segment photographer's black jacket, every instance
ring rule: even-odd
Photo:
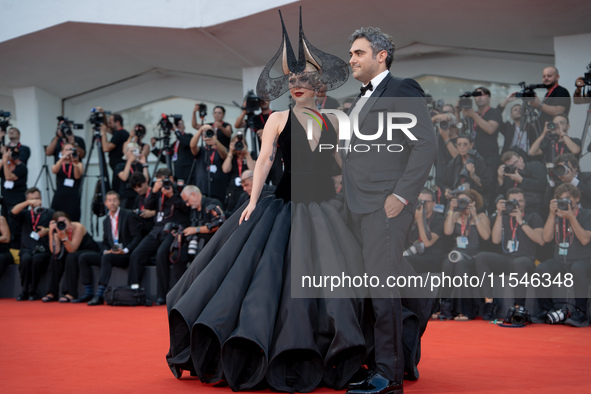
[[[580,172],[577,177],[579,181],[577,188],[581,193],[581,197],[579,202],[582,207],[586,209],[591,209],[591,173],[587,172]],[[546,205],[554,198],[554,192],[556,188],[562,184],[559,180],[554,187],[548,187],[546,191]]]
[[[465,177],[459,175],[464,167],[461,156],[459,155],[447,164],[446,178],[444,188],[454,189],[466,182],[470,183],[470,188],[478,191],[485,199],[486,193],[490,187],[491,181],[490,172],[484,159],[479,155],[474,158],[475,173],[480,179],[482,186],[477,186],[470,176]]]
[[[507,176],[504,177],[503,185],[499,186],[495,178],[495,183],[498,187],[497,190],[497,194],[501,194],[505,197],[508,190],[515,187],[520,188],[523,192],[528,205],[533,206],[544,204],[543,197],[548,185],[546,177],[546,169],[544,165],[537,161],[527,162],[523,171],[519,170],[519,174],[524,178],[521,184],[517,184]]]
[[[190,142],[193,136],[191,133],[186,133],[176,132],[177,140],[171,144],[171,161],[174,165],[174,177],[176,180],[181,179],[185,181],[185,184],[191,184],[189,177],[193,163],[195,158],[192,153],[190,147]],[[152,153],[157,156],[160,156],[161,149],[152,149]],[[160,158],[160,163],[166,163],[166,158],[164,154]],[[176,153],[176,159],[174,158]]]
[[[165,224],[169,222],[175,223],[187,227],[189,224],[189,218],[188,214],[190,209],[182,199],[179,193],[174,193],[172,197],[168,198],[162,196],[161,192],[156,193],[150,192],[144,201],[146,209],[154,210],[157,212],[154,218],[154,227],[151,232],[155,237],[160,232]],[[163,219],[158,220],[159,216]],[[159,215],[161,211],[163,215]]]
[[[140,242],[142,238],[141,227],[138,222],[138,218],[130,211],[125,209],[120,208],[118,220],[118,243],[122,245],[123,248],[127,248],[130,254]],[[111,226],[110,213],[107,214],[103,221],[103,228],[104,234],[101,246],[101,252],[111,249],[114,243]]]
[[[23,209],[19,214],[15,215],[11,213],[10,214],[13,219],[21,224],[22,228],[21,243],[21,252],[25,250],[31,252],[33,252],[38,245],[42,245],[46,251],[49,251],[48,236],[43,237],[36,241],[30,235],[34,229],[33,228],[33,220],[35,220],[37,227],[48,227],[54,213],[53,209],[46,209],[40,216],[32,214],[30,209]]]

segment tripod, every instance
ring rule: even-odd
[[[151,179],[149,183],[151,187],[155,179],[155,175],[157,171],[158,167],[161,161],[164,154],[164,159],[166,164],[166,168],[167,168],[173,173],[171,157],[172,155],[172,149],[170,145],[170,130],[164,130],[164,136],[155,139],[158,141],[162,141],[163,145],[159,153],[157,161],[152,174]]]
[[[51,186],[52,193],[55,194],[55,188],[48,168],[47,161],[47,154],[44,157],[44,163],[38,175],[34,184],[34,187],[36,187],[43,174],[44,175],[47,197],[46,201],[50,204],[51,199],[51,195],[49,192],[49,187]],[[46,151],[47,145],[44,145],[43,148],[44,152]]]
[[[581,146],[585,146],[585,142],[586,138],[589,133],[589,131],[591,124],[591,101],[590,103],[587,112],[586,120],[583,128],[582,137],[582,141]],[[587,147],[587,152],[584,153],[581,157],[585,155],[590,152],[591,152],[589,148],[591,147],[591,143],[589,147]]]
[[[528,136],[533,132],[535,133],[535,138],[537,138],[541,135],[542,129],[539,122],[539,114],[529,103],[529,101],[524,98],[521,108],[521,129],[525,131]]]
[[[250,131],[250,141],[253,144],[249,145],[251,148],[251,153],[258,157],[260,150],[260,141],[256,132],[254,124],[254,112],[248,112],[247,117],[246,124],[244,128],[244,136],[246,136],[248,131]]]
[[[99,168],[101,184],[102,201],[103,205],[105,200],[107,190],[110,190],[108,173],[106,169],[105,159],[102,144],[100,130],[100,124],[95,124],[93,128],[94,133],[93,138],[90,149],[87,159],[80,185],[80,193],[82,193],[84,181],[86,179],[90,160],[96,144],[97,148],[97,152],[99,160]]]

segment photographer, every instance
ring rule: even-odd
[[[409,231],[403,255],[407,261],[411,264],[417,273],[434,272],[441,272],[442,257],[445,252],[443,224],[445,219],[443,215],[433,211],[435,205],[436,199],[435,193],[430,189],[424,188],[419,194],[414,220]]]
[[[107,124],[101,124],[100,129],[102,148],[103,152],[108,153],[109,161],[109,165],[113,173],[111,189],[116,191],[120,189],[120,181],[115,172],[117,164],[124,163],[122,156],[123,147],[129,136],[129,134],[123,127],[123,119],[120,114],[109,115]],[[111,140],[108,140],[107,133],[112,134]],[[102,108],[98,107],[97,108],[102,112]]]
[[[576,138],[572,138],[567,134],[570,127],[568,116],[561,114],[553,117],[551,121],[546,122],[542,133],[531,146],[529,153],[530,156],[536,156],[543,155],[543,162],[548,163],[553,162],[554,158],[564,153],[571,153],[578,157],[580,155],[582,143],[580,139]]]
[[[60,159],[51,167],[52,173],[56,174],[56,189],[51,206],[53,210],[66,212],[73,221],[79,221],[81,216],[81,207],[80,181],[84,171],[84,165],[79,159],[77,150],[73,145],[68,142],[63,145]]]
[[[568,116],[571,104],[571,99],[568,90],[558,84],[560,76],[556,67],[551,66],[544,68],[542,78],[547,91],[542,102],[536,95],[534,100],[530,102],[530,105],[540,111],[539,123],[542,125],[550,121],[556,116],[560,114],[564,114]]]
[[[14,258],[10,250],[10,244],[11,235],[9,227],[6,218],[0,215],[0,280],[4,274],[6,270],[10,265],[14,264]],[[28,299],[28,294],[21,293],[17,298],[17,301],[25,300]]]
[[[128,144],[132,142],[137,144],[141,153],[146,159],[149,155],[150,151],[150,145],[142,141],[146,134],[146,129],[144,125],[138,123],[134,127],[129,133],[129,137],[126,142],[123,146],[123,153],[125,156],[125,148]]]
[[[476,272],[473,257],[480,252],[482,241],[489,240],[491,233],[490,221],[485,213],[482,196],[474,190],[469,190],[458,194],[450,200],[449,207],[444,224],[444,233],[454,239],[455,246],[448,256],[443,262],[442,269],[445,274],[451,276],[475,275]],[[459,287],[455,288],[442,288],[441,318],[462,321],[470,320],[476,317],[478,306],[475,302],[475,295],[472,288]]]
[[[196,157],[195,172],[195,184],[208,197],[215,198],[221,201],[225,200],[225,195],[228,183],[228,176],[223,172],[222,167],[225,160],[228,154],[226,147],[219,141],[218,137],[223,134],[220,130],[216,131],[212,125],[206,124],[200,128],[191,140],[190,145],[192,153]]]
[[[70,143],[75,148],[76,148],[79,160],[82,160],[85,156],[85,142],[83,138],[74,135],[72,129],[74,127],[74,123],[59,115],[58,120],[58,124],[55,136],[45,150],[46,156],[54,156],[54,164],[61,158],[64,143]]]
[[[240,178],[241,181],[242,193],[240,193],[239,197],[233,210],[229,211],[225,210],[226,217],[228,218],[234,213],[240,209],[249,199],[252,191],[253,179],[253,170],[244,170]],[[274,194],[275,190],[275,186],[263,184],[260,199],[268,195]]]
[[[504,135],[504,144],[502,149],[502,153],[512,150],[512,151],[516,151],[524,157],[524,159],[528,157],[528,153],[531,146],[537,137],[534,127],[527,130],[521,129],[522,105],[518,103],[511,105],[510,112],[510,118],[513,123],[509,122],[503,122],[498,130]],[[512,93],[497,107],[502,114],[508,103],[515,100],[515,93]]]
[[[138,214],[139,223],[141,227],[142,237],[147,235],[152,229],[154,225],[154,217],[157,211],[146,209],[145,206],[145,200],[151,190],[146,177],[141,173],[136,172],[130,176],[128,182],[136,194],[135,200],[132,208],[134,213]]]
[[[189,178],[194,159],[190,145],[193,135],[185,132],[185,126],[184,122],[179,115],[175,115],[172,124],[172,130],[176,136],[176,140],[172,146],[172,155],[171,159],[174,164],[174,175],[175,179],[190,183]],[[152,153],[159,157],[161,150],[155,148],[156,138],[151,138],[152,148]],[[163,154],[160,158],[161,163],[166,163],[166,159]]]
[[[573,154],[565,153],[557,157],[554,161],[554,166],[551,172],[554,178],[553,180],[556,186],[558,186],[565,183],[574,185],[581,193],[580,205],[586,209],[591,209],[591,174],[580,172],[578,159]],[[555,187],[553,185],[546,190],[546,201],[550,200],[554,194]]]
[[[452,193],[452,189],[456,189],[464,184],[469,183],[470,189],[474,189],[484,196],[487,191],[490,187],[491,181],[488,169],[485,161],[477,152],[473,150],[474,143],[470,135],[462,133],[458,137],[456,141],[456,147],[459,154],[447,164],[445,180],[443,183],[445,195],[448,200],[453,197]]]
[[[11,247],[16,248],[20,245],[20,236],[21,230],[15,222],[8,215],[9,211],[17,204],[25,200],[25,195],[27,180],[28,170],[25,164],[20,161],[20,152],[17,147],[6,147],[0,162],[0,175],[2,204],[1,215],[8,219],[8,223],[11,230],[12,236]]]
[[[238,200],[242,192],[242,182],[241,177],[244,170],[254,170],[255,162],[252,158],[249,150],[240,132],[239,134],[233,138],[230,144],[230,150],[222,165],[222,171],[226,174],[228,174],[230,180],[226,191],[225,206],[227,210],[234,210]]]
[[[8,128],[8,133],[9,141],[8,145],[0,147],[0,153],[4,154],[6,149],[15,150],[20,152],[19,158],[22,163],[26,166],[30,155],[30,150],[28,146],[25,146],[20,143],[20,131],[15,127]],[[3,140],[5,132],[0,131],[0,138]]]
[[[457,123],[455,115],[453,114],[454,110],[452,105],[444,105],[442,108],[442,113],[433,115],[431,119],[436,128],[438,135],[438,152],[436,164],[436,184],[440,185],[444,184],[445,180],[446,167],[450,161],[457,157],[458,153],[455,143],[456,143],[459,131],[456,124]]]
[[[584,77],[578,77],[575,82],[576,89],[573,96],[573,102],[576,104],[583,104],[591,102],[591,88],[587,88],[587,92],[583,94],[583,88],[587,85],[591,87],[591,72],[587,72]],[[590,71],[591,71],[591,63],[587,68]]]
[[[554,282],[558,274],[572,273],[574,282],[575,310],[569,312],[573,315],[567,318],[567,313],[562,309],[556,308],[555,302],[561,301],[550,298],[550,292],[555,284],[549,287],[536,287],[536,294],[540,307],[540,312],[531,318],[534,323],[557,323],[562,321],[566,324],[578,327],[589,327],[589,321],[586,315],[591,265],[589,258],[591,254],[591,211],[579,208],[580,192],[574,185],[564,183],[557,188],[549,207],[549,215],[543,230],[543,238],[545,242],[555,242],[554,251],[554,257],[539,264],[536,268],[536,273],[541,275],[548,274]]]
[[[103,229],[104,233],[100,252],[92,252],[81,254],[78,261],[80,270],[81,281],[85,289],[85,294],[80,298],[80,302],[87,302],[91,306],[104,304],[104,293],[109,282],[113,266],[124,268],[128,268],[130,255],[141,240],[141,232],[136,217],[131,211],[120,208],[120,202],[119,195],[113,191],[109,191],[106,196],[105,205],[108,210],[108,214],[103,221]],[[93,294],[91,266],[100,266],[100,271],[97,292]]]
[[[502,254],[487,252],[481,252],[475,256],[476,270],[480,278],[490,274],[516,273],[519,279],[532,273],[535,268],[536,245],[543,245],[544,241],[542,236],[544,223],[541,217],[535,212],[526,213],[526,199],[525,194],[520,188],[512,188],[507,191],[507,200],[499,199],[496,206],[497,210],[492,232],[492,243],[502,246]],[[489,281],[484,281],[482,291],[485,298],[485,304],[483,316],[483,320],[493,320],[496,316],[499,305],[493,297],[493,289]],[[515,296],[514,303],[515,307],[525,306],[526,287],[518,286],[515,290]]]
[[[537,212],[541,217],[545,216],[545,211],[544,193],[547,187],[546,170],[543,164],[537,161],[525,162],[524,158],[516,152],[508,151],[501,156],[501,164],[497,170],[497,194],[506,195],[509,190],[515,188],[520,188],[523,192],[528,203],[528,212]]]
[[[79,272],[78,259],[81,254],[91,251],[99,251],[99,247],[88,233],[86,229],[81,223],[71,221],[65,212],[58,211],[54,213],[52,220],[49,225],[49,247],[52,254],[49,266],[49,275],[50,273],[47,295],[42,298],[42,302],[51,302],[55,301],[58,294],[60,281],[65,269],[65,276],[63,296],[59,298],[59,302],[63,303],[74,302],[81,302],[77,299]]]
[[[149,178],[148,167],[145,156],[140,152],[140,148],[136,143],[132,142],[127,144],[125,151],[126,162],[118,164],[115,170],[115,174],[120,180],[119,196],[121,196],[121,206],[125,209],[132,209],[136,196],[136,194],[128,181],[131,174],[138,173],[142,173],[146,178]]]
[[[160,168],[156,173],[156,180],[151,191],[145,199],[145,208],[156,211],[154,226],[148,235],[144,238],[130,256],[129,277],[128,282],[133,290],[139,287],[143,274],[146,265],[150,264],[151,257],[155,255],[156,259],[158,288],[156,305],[166,305],[165,297],[169,289],[170,249],[175,237],[169,232],[165,232],[165,228],[168,223],[185,228],[189,224],[188,215],[189,210],[177,191],[171,172],[166,168]],[[173,271],[176,282],[186,269],[186,265],[178,264],[173,264]]]
[[[42,200],[41,193],[35,186],[25,191],[26,200],[14,206],[10,212],[12,219],[20,224],[22,229],[21,234],[19,273],[21,280],[22,293],[17,298],[18,301],[27,300],[38,300],[39,296],[37,292],[37,289],[41,276],[46,272],[51,255],[48,242],[48,236],[49,231],[48,227],[54,213],[53,209],[44,209]]]
[[[181,197],[186,204],[191,210],[189,215],[191,220],[190,227],[183,229],[183,234],[187,239],[187,241],[195,240],[199,246],[195,253],[188,252],[194,257],[211,238],[225,219],[221,210],[219,201],[203,196],[198,187],[190,185],[184,187],[181,193]]]
[[[498,165],[499,157],[498,134],[502,119],[501,113],[495,108],[490,107],[491,91],[484,87],[478,87],[472,94],[477,108],[477,112],[472,108],[462,108],[462,116],[471,118],[474,121],[473,130],[464,130],[464,132],[470,132],[474,137],[474,148],[483,156],[489,168],[493,168]]]

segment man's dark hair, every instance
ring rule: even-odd
[[[112,195],[116,196],[120,201],[120,195],[116,191],[112,190],[108,192],[107,191],[106,196]]]
[[[482,87],[478,87],[474,90],[476,91],[477,90],[481,90],[486,96],[491,97],[491,93],[489,89],[485,87],[481,86]]]
[[[506,161],[510,160],[514,156],[519,158],[520,157],[519,153],[512,151],[506,151],[506,152],[502,154],[500,158],[500,162],[504,164]]]
[[[41,191],[36,187],[30,187],[32,188],[28,188],[25,192],[25,196],[32,194],[36,192],[38,192],[41,196]]]
[[[579,162],[575,155],[571,153],[563,153],[555,158],[554,161],[555,166],[559,163],[569,163],[573,169],[578,170],[579,170]]]
[[[561,194],[568,193],[574,198],[578,198],[579,199],[581,198],[581,194],[578,188],[570,183],[563,183],[557,187],[555,191],[554,196],[555,199],[559,199]]]
[[[419,194],[429,194],[433,200],[434,201],[436,202],[436,195],[434,191],[432,189],[428,188],[423,188],[420,192]]]
[[[469,143],[473,143],[474,141],[470,133],[460,133],[457,138],[458,139],[462,138],[467,139],[471,142]]]
[[[124,123],[123,119],[121,115],[116,113],[117,114],[112,114],[114,122],[118,122],[123,128]]]
[[[515,187],[516,188],[511,188],[507,191],[506,196],[507,200],[508,199],[510,194],[519,194],[525,195],[522,189]]]
[[[60,211],[56,211],[53,216],[52,219],[53,221],[57,221],[60,217],[64,217],[70,221],[70,217],[66,212]]]
[[[146,182],[146,179],[142,172],[136,172],[132,174],[131,174],[128,180],[129,185],[133,188],[134,188],[141,185]]]
[[[165,167],[157,170],[156,175],[155,173],[156,178],[160,178],[162,177],[169,178],[172,174],[171,170]]]
[[[180,119],[174,118],[173,122],[175,126],[179,127],[178,126],[180,121],[182,121],[182,119]]]
[[[377,54],[383,50],[387,51],[386,66],[389,70],[394,59],[395,45],[392,37],[388,34],[384,33],[378,28],[371,27],[365,28],[362,27],[354,32],[350,37],[349,42],[351,44],[356,40],[360,38],[365,38],[370,42],[373,58],[375,58]]]
[[[556,118],[557,117],[562,117],[566,119],[567,126],[568,124],[569,126],[570,122],[568,117],[569,116],[564,113],[559,114],[555,115],[552,119]]]
[[[226,111],[224,107],[219,105],[217,106],[216,106],[212,109],[214,110],[218,108],[222,110],[222,111],[225,116]]]

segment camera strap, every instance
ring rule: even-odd
[[[66,163],[64,162],[62,162],[62,169],[67,178],[70,179],[72,178],[73,163],[70,163],[70,166],[68,171],[66,171]]]
[[[512,217],[510,217],[509,220],[509,222],[512,234],[512,240],[515,241],[516,237],[516,232],[519,226],[518,226],[515,218],[515,227],[513,226],[513,222],[514,218]]]
[[[565,143],[562,143],[562,148],[561,146],[560,153],[558,147],[560,143],[558,142],[557,141],[554,145],[556,154],[557,156],[562,154],[564,153],[564,149],[566,145]]]

